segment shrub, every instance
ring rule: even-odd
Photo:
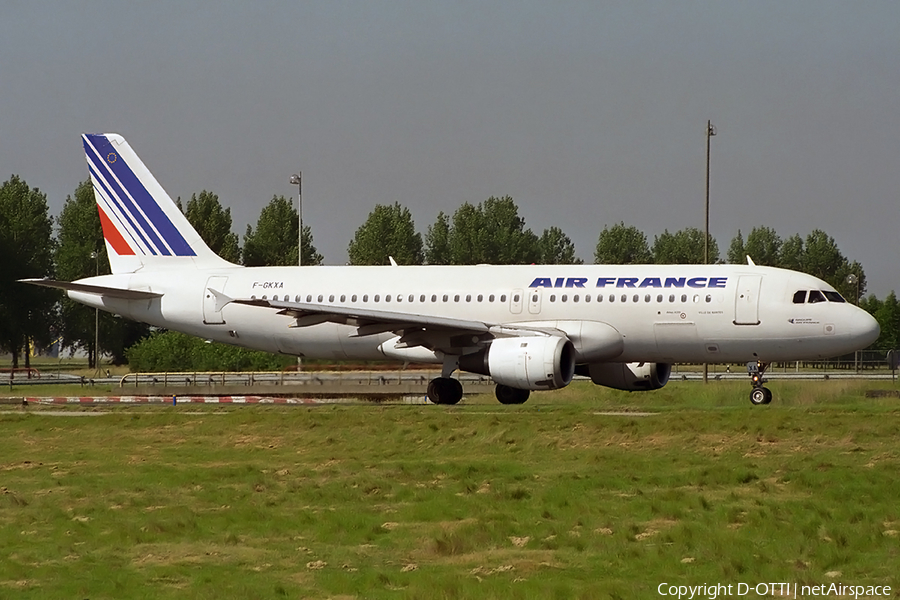
[[[130,347],[126,352],[131,370],[135,372],[147,372],[222,371],[253,371],[280,370],[296,361],[293,357],[246,349],[215,342],[209,343],[199,338],[172,331],[157,331]]]

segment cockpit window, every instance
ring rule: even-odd
[[[808,292],[805,290],[795,291],[791,301],[795,304],[812,303],[818,303],[828,301],[838,303],[846,303],[846,301],[837,291],[826,291],[812,290]]]
[[[826,300],[825,296],[820,291],[816,290],[809,291],[809,296],[808,303],[814,303],[825,302]]]

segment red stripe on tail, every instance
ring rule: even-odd
[[[110,244],[115,252],[119,255],[135,255],[135,253],[127,243],[119,231],[113,224],[103,210],[98,204],[98,210],[105,240]]]

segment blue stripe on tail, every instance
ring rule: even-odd
[[[158,255],[152,244],[149,243],[130,216],[130,211],[126,210],[121,201],[109,188],[104,180],[100,178],[96,170],[89,157],[89,171],[95,184],[95,189],[99,188],[100,195],[108,200],[111,205],[118,209],[118,213],[110,210],[110,214],[118,220],[120,213],[127,223],[121,223],[120,233],[126,234],[135,244],[135,248],[139,253],[144,254],[143,248],[146,247],[152,255]],[[133,230],[138,239],[131,233]]]
[[[105,136],[96,134],[85,134],[85,151],[91,164],[99,173],[108,173],[105,178],[112,189],[108,191],[111,198],[116,198],[124,214],[129,214],[136,223],[135,231],[142,233],[152,242],[147,245],[152,250],[154,246],[162,255],[197,256],[195,252],[125,161],[118,156],[118,152]],[[100,160],[88,145],[89,143],[104,160]],[[110,173],[116,177],[121,185],[109,175]],[[157,232],[162,236],[162,240],[157,236]]]
[[[171,255],[168,249],[150,225],[127,192],[113,176],[114,174],[109,167],[106,160],[99,158],[96,154],[86,147],[86,153],[92,174],[102,176],[101,184],[118,207],[144,243],[153,255],[161,254],[166,255]],[[118,154],[112,151],[111,144],[107,143],[106,153],[99,156],[115,157],[119,163]]]

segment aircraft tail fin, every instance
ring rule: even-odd
[[[233,266],[211,250],[123,137],[117,134],[83,134],[82,139],[109,257],[112,273],[131,273],[144,270],[185,266],[204,268]]]

